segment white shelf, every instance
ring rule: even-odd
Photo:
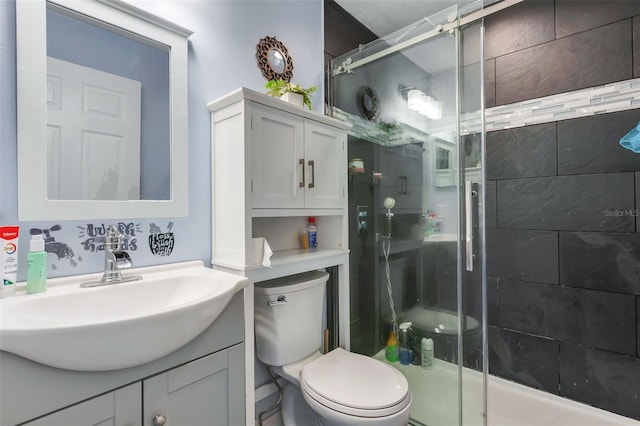
[[[339,216],[344,214],[344,209],[252,209],[252,217],[287,217],[310,216],[316,217],[317,216]]]
[[[271,267],[266,267],[262,265],[252,265],[244,267],[233,265],[222,264],[218,262],[212,261],[212,264],[219,269],[229,272],[243,275],[251,279],[255,282],[286,276],[312,270],[348,263],[348,258],[349,250],[333,249],[291,249],[293,250],[275,251],[271,257]]]
[[[288,264],[304,261],[314,260],[348,254],[349,250],[331,249],[324,249],[314,248],[312,249],[296,249],[274,252],[271,258],[272,267],[284,266]]]

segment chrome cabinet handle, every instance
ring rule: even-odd
[[[154,418],[153,422],[153,426],[163,426],[167,424],[167,417],[164,415],[156,415]]]
[[[473,237],[472,198],[473,194],[472,187],[472,181],[465,181],[465,230],[466,266],[466,271],[473,271],[473,262],[474,258],[473,249]]]
[[[305,187],[305,172],[304,167],[305,169],[304,160],[305,159],[299,159],[299,165],[303,166],[302,167],[302,180],[299,184],[300,189]]]
[[[310,160],[309,159],[308,164],[311,168],[311,183],[309,183],[308,188],[313,188],[316,186],[314,185],[315,179],[315,164],[314,160]]]

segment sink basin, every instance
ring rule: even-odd
[[[142,280],[90,288],[79,288],[80,283],[99,279],[101,274],[67,277],[48,280],[48,290],[44,293],[28,295],[19,286],[15,296],[0,300],[0,349],[46,365],[65,369],[87,371],[103,371],[132,367],[158,359],[182,347],[206,329],[224,309],[236,292],[248,285],[248,280],[240,276],[205,268],[202,262],[197,261],[128,270],[123,275],[143,275]]]

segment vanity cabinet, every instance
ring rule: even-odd
[[[245,356],[244,290],[237,293],[213,324],[188,344],[160,359],[132,368],[104,371],[71,371],[47,366],[0,350],[0,425],[5,426],[154,426],[155,416],[165,415],[168,426],[244,425],[246,416],[245,397]]]
[[[155,419],[164,416],[170,425],[244,425],[244,345],[238,345],[145,380],[142,384],[143,404],[143,425],[155,425]]]
[[[240,344],[135,383],[125,387],[91,399],[25,424],[25,426],[49,426],[66,425],[89,426],[133,426],[146,425],[161,426],[163,418],[168,424],[181,425],[237,425],[244,424],[244,345]]]
[[[39,419],[22,425],[27,426],[56,426],[60,425],[95,426],[115,425],[120,426],[140,426],[141,412],[141,399],[142,395],[140,383],[136,383],[75,405]]]

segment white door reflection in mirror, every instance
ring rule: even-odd
[[[48,199],[85,200],[140,200],[140,132],[141,82],[49,57],[47,63],[48,191]]]

